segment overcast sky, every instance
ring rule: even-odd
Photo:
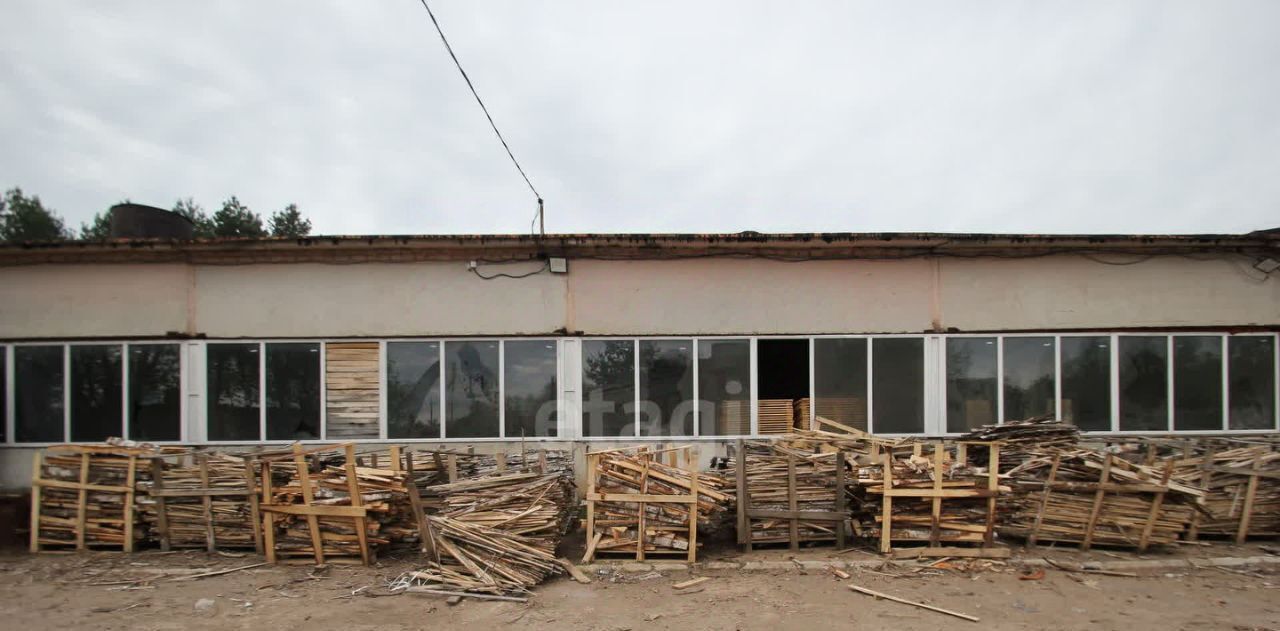
[[[1120,232],[1237,232],[1280,226],[1280,1],[1045,2],[491,2],[434,0],[432,8],[503,132],[547,203],[548,232],[851,231]],[[22,186],[77,224],[122,198],[168,207],[179,197],[193,197],[211,212],[232,193],[263,215],[295,201],[321,233],[528,232],[535,200],[498,144],[417,0],[128,1],[6,0],[0,7],[0,187]]]

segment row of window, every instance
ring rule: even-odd
[[[473,438],[738,436],[758,433],[758,403],[795,402],[797,415],[821,416],[852,427],[885,434],[960,433],[986,424],[1049,415],[1075,424],[1087,431],[1153,432],[1275,429],[1277,425],[1277,356],[1275,335],[1052,335],[765,338],[582,339],[575,342],[531,339],[387,341],[372,348],[368,365],[351,366],[345,354],[358,352],[319,342],[212,342],[190,345],[197,378],[185,393],[183,343],[97,343],[0,345],[1,442],[99,441],[113,435],[148,441],[200,440],[238,442],[334,438],[443,439]],[[201,412],[188,413],[183,400],[189,394]],[[188,415],[205,422],[184,432]],[[561,384],[562,362],[572,378]],[[336,357],[326,366],[326,350]]]

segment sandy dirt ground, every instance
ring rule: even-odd
[[[388,592],[388,582],[415,566],[411,557],[385,559],[375,567],[333,565],[318,571],[310,566],[260,566],[218,576],[180,580],[193,574],[260,563],[252,554],[236,558],[192,552],[146,552],[126,557],[109,553],[31,556],[20,552],[0,553],[0,628],[27,631],[62,628],[151,630],[168,629],[494,629],[510,625],[534,629],[640,630],[765,629],[771,631],[829,629],[892,629],[899,631],[950,629],[1227,629],[1231,630],[1280,629],[1280,565],[1226,568],[1179,568],[1142,571],[1138,577],[1116,577],[1048,569],[1037,581],[1022,578],[1039,574],[1015,560],[1001,563],[955,560],[930,568],[928,562],[900,561],[850,569],[847,581],[821,569],[756,572],[725,570],[700,572],[712,579],[685,591],[672,588],[691,573],[597,569],[589,586],[558,577],[539,587],[526,603],[466,601],[450,606],[442,597]],[[982,622],[974,623],[852,592],[849,583],[977,616]],[[737,560],[868,560],[872,554],[771,550]],[[1258,550],[1225,546],[1220,549],[1195,549],[1144,558],[1187,558],[1265,554]],[[1139,558],[1129,554],[1058,552],[1050,555],[1071,562]]]

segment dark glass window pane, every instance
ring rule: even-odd
[[[15,441],[20,442],[60,442],[64,440],[64,348],[60,346],[14,346],[14,362]]]
[[[1270,336],[1234,336],[1229,338],[1229,376],[1230,430],[1271,429],[1276,428],[1275,392],[1276,384],[1274,339]]]
[[[70,349],[71,371],[71,440],[79,442],[99,442],[111,437],[120,437],[123,433],[123,390],[122,347],[113,345],[72,345]]]
[[[207,432],[209,441],[260,441],[260,380],[259,345],[255,343],[211,343],[206,346],[208,402],[208,415]]]
[[[924,426],[924,338],[877,338],[872,341],[873,381],[872,429],[877,433],[923,433]]]
[[[699,404],[699,433],[703,436],[749,435],[751,431],[750,380],[750,340],[699,340],[697,346],[698,350]]]
[[[176,441],[181,439],[181,400],[180,381],[181,377],[180,346],[176,344],[140,344],[129,346],[129,439],[145,441]]]
[[[582,344],[583,436],[633,436],[635,400],[634,342],[630,340],[584,340]]]
[[[1045,415],[1055,415],[1055,358],[1054,337],[1006,337],[1003,342],[1004,360],[1003,364],[1004,382],[1004,416],[1006,421],[1017,421]]]
[[[641,340],[640,345],[640,428],[642,436],[684,436],[693,434],[693,381],[692,340]]]
[[[388,430],[388,438],[439,438],[441,429],[440,360],[438,342],[388,342],[386,346],[387,358],[386,374]]]
[[[1163,336],[1120,336],[1119,344],[1120,431],[1163,431],[1168,429],[1167,338]]]
[[[955,433],[964,432],[996,422],[997,406],[997,347],[996,338],[946,338],[947,408],[947,431]]]
[[[8,388],[7,383],[7,348],[0,345],[0,442],[5,442],[7,438],[6,434],[7,428],[7,412],[8,408],[7,393]]]
[[[1107,431],[1111,429],[1111,339],[1107,336],[1065,336],[1061,338],[1062,386],[1062,417],[1065,422],[1071,423],[1085,431]]]
[[[505,435],[510,438],[557,435],[557,357],[556,342],[552,340],[524,340],[504,342],[504,375]]]
[[[499,437],[499,382],[498,378],[499,364],[498,341],[468,341],[464,342],[445,342],[446,378],[446,438],[476,437]]]
[[[867,340],[861,339],[815,338],[814,343],[814,415],[865,431],[867,427]],[[809,419],[802,419],[806,424]],[[827,430],[832,428],[818,427]]]
[[[1182,431],[1209,430],[1223,429],[1222,354],[1223,337],[1218,336],[1173,336],[1174,348],[1174,429]]]
[[[267,343],[266,348],[266,422],[267,440],[303,440],[320,438],[320,343]]]

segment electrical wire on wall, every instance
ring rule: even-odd
[[[498,273],[486,275],[479,271],[478,267],[474,266],[469,266],[470,271],[478,277],[484,280],[491,280],[499,278],[518,279],[525,278],[550,270],[550,261],[544,261],[540,267],[534,270],[524,273],[516,274]]]

